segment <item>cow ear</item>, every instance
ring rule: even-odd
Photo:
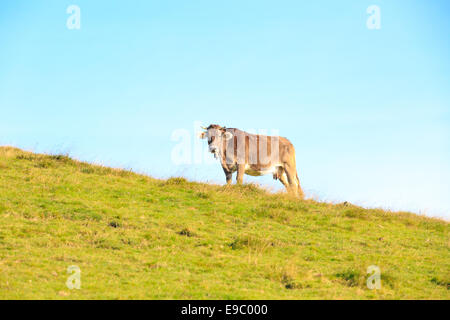
[[[227,131],[227,132],[224,133],[225,139],[228,140],[232,138],[233,136],[233,134],[232,133]]]
[[[205,139],[206,137],[206,132],[200,132],[198,135],[199,138],[201,139]]]

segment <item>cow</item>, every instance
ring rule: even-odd
[[[300,184],[296,168],[295,151],[294,147],[290,141],[283,137],[252,134],[246,132],[235,128],[226,128],[216,124],[212,124],[207,127],[202,127],[203,131],[198,135],[202,139],[208,139],[208,143],[209,151],[220,161],[226,177],[227,184],[231,184],[232,180],[232,174],[237,171],[236,183],[242,184],[244,174],[255,176],[259,176],[268,174],[272,174],[274,179],[279,181],[284,185],[288,192],[300,198],[304,197]]]

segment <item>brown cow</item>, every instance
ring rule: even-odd
[[[242,183],[244,173],[248,175],[257,176],[268,174],[273,174],[273,179],[279,179],[288,191],[303,199],[303,194],[298,177],[296,168],[295,151],[294,147],[290,141],[283,137],[251,134],[235,128],[226,128],[212,123],[205,131],[200,133],[199,137],[203,139],[208,138],[209,151],[215,155],[220,161],[226,177],[227,184],[231,183],[233,172],[237,171],[237,183]]]

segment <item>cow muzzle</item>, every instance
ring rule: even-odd
[[[213,153],[215,158],[217,159],[218,158],[219,150],[215,147],[210,147],[209,149],[211,153]]]

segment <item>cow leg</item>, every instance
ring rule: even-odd
[[[243,178],[245,171],[245,165],[241,164],[238,164],[237,169],[237,175],[236,180],[237,184],[242,184],[243,182]]]
[[[294,195],[298,197],[302,195],[299,194],[299,183],[297,177],[296,169],[295,167],[293,168],[290,166],[286,164],[284,168],[287,176],[287,178],[289,185],[289,191],[293,193]]]
[[[224,168],[223,169],[226,177],[226,181],[227,185],[231,184],[232,182],[232,172],[229,171]]]
[[[281,169],[282,173],[279,175],[279,179],[280,181],[284,186],[289,193],[289,185],[288,181],[287,176],[283,169]]]

